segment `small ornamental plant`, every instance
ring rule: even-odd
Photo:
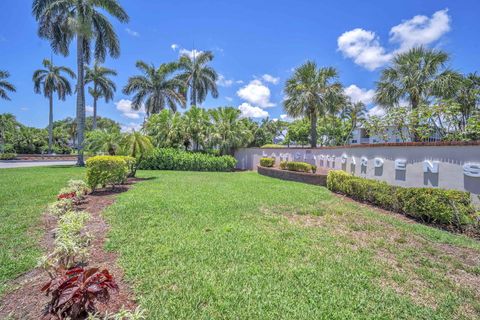
[[[76,193],[74,192],[67,192],[65,193],[60,193],[57,197],[58,200],[69,199],[74,199],[76,197]]]
[[[260,159],[260,166],[265,167],[273,167],[275,164],[275,158],[264,157]]]
[[[110,296],[110,290],[118,291],[118,287],[113,277],[106,268],[101,271],[97,268],[86,269],[81,267],[76,267],[58,273],[56,277],[52,279],[42,287],[41,291],[46,293],[46,295],[52,297],[45,310],[45,315],[50,315],[59,319],[85,319],[89,313],[96,313],[95,302],[108,303]]]

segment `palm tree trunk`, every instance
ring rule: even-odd
[[[92,129],[95,130],[97,129],[97,98],[95,95],[93,102],[93,120]]]
[[[194,85],[192,85],[192,97],[191,106],[196,106],[197,102],[197,98],[196,89]]]
[[[53,135],[53,96],[51,92],[49,95],[49,122],[48,135],[49,133],[48,142],[48,153],[50,154],[52,153]]]
[[[84,72],[83,49],[83,37],[79,35],[77,38],[77,96],[76,106],[77,128],[77,151],[78,149],[77,164],[79,166],[84,166],[83,147],[85,120],[84,90]]]
[[[311,130],[310,134],[311,138],[311,146],[312,148],[316,148],[317,144],[317,115],[314,113],[312,113],[310,117],[311,123]]]

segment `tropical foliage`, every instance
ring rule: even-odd
[[[7,80],[10,76],[10,75],[7,71],[1,70],[0,71],[0,97],[1,99],[10,100],[10,97],[8,96],[8,92],[15,92],[16,90],[15,86],[12,84]]]

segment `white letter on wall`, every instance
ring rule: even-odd
[[[434,173],[438,173],[439,171],[439,162],[437,161],[432,161],[425,160],[423,164],[423,169],[424,173],[429,173],[427,172]]]
[[[480,177],[480,163],[465,163],[463,167],[464,173],[466,176],[473,177]]]
[[[347,162],[347,155],[345,154],[344,153],[341,157],[341,163],[344,164]]]
[[[381,158],[378,157],[374,159],[374,166],[375,168],[379,168],[383,166],[384,164],[384,160]]]
[[[368,163],[368,158],[366,157],[362,157],[361,160],[361,165],[366,167]]]
[[[406,166],[407,164],[406,160],[402,159],[396,159],[394,163],[395,165],[395,170],[399,170],[404,171],[406,170]]]

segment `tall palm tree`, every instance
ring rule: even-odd
[[[376,84],[376,89],[375,102],[380,105],[386,108],[398,107],[402,100],[406,101],[411,110],[416,110],[419,106],[430,104],[433,97],[450,98],[455,92],[455,90],[461,80],[461,75],[452,71],[446,67],[449,57],[447,53],[441,51],[419,47],[415,47],[406,52],[398,54],[393,58],[392,65],[383,70],[380,79]],[[415,141],[419,138],[414,136]]]
[[[9,96],[7,95],[7,91],[12,92],[16,92],[16,88],[9,82],[7,80],[10,76],[10,75],[7,71],[1,70],[0,71],[0,98],[7,100],[10,100]]]
[[[108,76],[116,76],[117,74],[115,70],[107,68],[102,66],[96,61],[93,68],[86,67],[85,82],[87,84],[92,83],[94,86],[89,88],[89,92],[93,99],[93,121],[92,128],[93,130],[97,129],[97,103],[98,99],[103,97],[106,103],[113,99],[114,94],[116,90],[116,86],[114,82]]]
[[[48,135],[49,133],[48,142],[48,153],[52,153],[53,135],[53,99],[54,93],[57,93],[58,99],[64,101],[67,95],[71,95],[72,89],[69,80],[62,74],[64,73],[74,79],[76,78],[75,73],[67,67],[54,65],[52,61],[44,58],[42,65],[43,64],[44,69],[39,69],[34,72],[32,79],[34,83],[34,92],[38,94],[43,94],[49,101],[49,118]]]
[[[221,107],[219,108],[210,110],[210,114],[212,119],[212,144],[219,148],[221,155],[229,154],[233,154],[233,151],[237,148],[247,146],[253,139],[253,133],[249,130],[248,119],[240,119],[241,111],[232,107]]]
[[[76,110],[77,130],[77,142],[78,152],[77,165],[84,166],[83,149],[85,118],[84,65],[89,62],[92,50],[96,60],[103,62],[107,54],[115,58],[119,56],[120,52],[119,41],[112,25],[104,14],[105,12],[116,18],[121,22],[128,22],[129,17],[117,0],[33,0],[32,11],[39,24],[39,37],[50,40],[53,51],[65,55],[69,55],[69,45],[76,38],[77,82],[76,91],[77,95]]]
[[[345,104],[345,97],[342,90],[342,85],[337,81],[338,77],[338,73],[336,69],[331,67],[317,68],[316,62],[308,61],[296,69],[293,76],[287,80],[284,90],[287,96],[284,102],[284,109],[288,115],[295,118],[304,116],[310,120],[310,131],[311,147],[314,148],[317,144],[317,121],[319,117],[322,117],[329,113],[333,114],[338,110],[341,105]]]
[[[209,51],[197,53],[195,50],[192,55],[182,55],[179,60],[178,65],[182,72],[179,76],[187,85],[186,95],[190,91],[190,102],[191,106],[199,104],[205,101],[207,94],[208,96],[209,91],[214,98],[218,98],[218,92],[216,83],[218,76],[215,70],[207,64],[212,61],[214,57],[213,53]]]
[[[142,61],[137,61],[136,66],[144,75],[130,77],[127,84],[123,89],[123,93],[129,95],[134,93],[132,104],[133,110],[140,110],[144,104],[147,116],[155,113],[159,113],[162,109],[168,108],[175,112],[178,104],[184,108],[185,106],[185,98],[181,92],[184,82],[176,77],[171,76],[177,69],[177,63],[167,63],[161,64],[157,70],[154,65],[149,65]]]

